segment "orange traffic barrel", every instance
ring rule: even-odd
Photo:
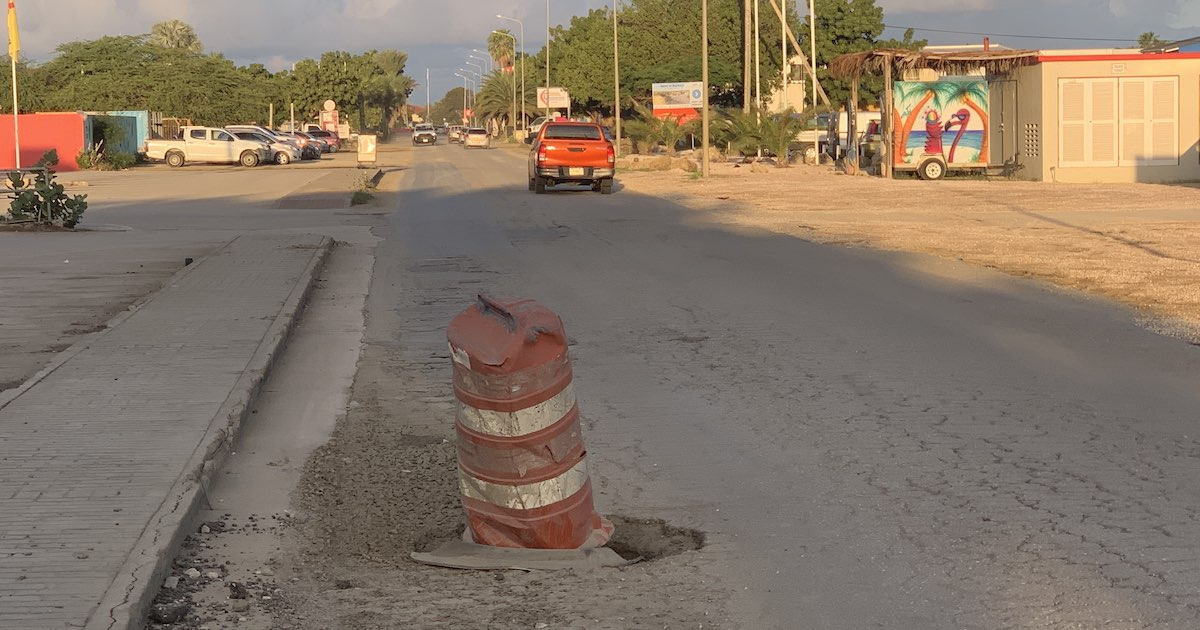
[[[595,511],[567,348],[568,342],[561,318],[533,300],[497,300],[480,294],[478,301],[451,320],[447,332],[453,368],[454,389],[457,400],[456,429],[461,496],[468,520],[471,541],[481,544],[504,547],[563,549],[602,546],[612,533],[612,525]]]

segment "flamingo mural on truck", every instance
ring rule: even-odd
[[[985,80],[972,78],[951,78],[930,82],[895,82],[893,94],[892,123],[894,131],[894,164],[898,166],[917,166],[929,157],[939,157],[949,166],[987,166],[989,148],[988,86]],[[923,128],[917,126],[917,121],[924,118]],[[945,147],[945,142],[950,142],[948,153]],[[954,132],[953,139],[948,140],[950,132]]]

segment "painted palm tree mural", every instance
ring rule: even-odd
[[[916,166],[929,156],[941,156],[948,165],[986,165],[988,157],[989,137],[988,86],[985,80],[973,78],[947,78],[932,82],[896,82],[894,86],[893,128],[895,132],[894,145],[900,149],[895,152],[895,164]]]

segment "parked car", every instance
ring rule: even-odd
[[[485,128],[479,127],[472,127],[465,129],[462,133],[462,143],[464,148],[477,147],[486,149],[490,148],[490,136]]]
[[[432,125],[420,124],[415,127],[412,138],[413,145],[433,145],[437,143],[437,135],[436,131]]]
[[[451,125],[448,129],[448,142],[462,142],[463,138],[463,134],[465,127],[461,125]]]
[[[308,144],[314,144],[318,149],[320,154],[331,152],[329,143],[309,132],[296,132],[296,135]]]
[[[839,159],[843,157],[850,146],[848,138],[849,122],[847,112],[841,111],[836,117],[830,116],[827,136],[830,140],[826,143],[825,152],[835,159]],[[861,143],[871,122],[876,121],[881,121],[882,116],[880,112],[861,111],[855,114],[855,144]]]
[[[277,164],[285,165],[301,158],[301,151],[292,144],[268,137],[260,133],[245,131],[234,131],[234,135],[241,139],[259,141],[268,147],[269,151],[268,161]]]
[[[304,132],[326,143],[329,147],[328,152],[335,153],[340,150],[340,137],[336,134],[327,130],[315,129],[310,129]]]
[[[171,140],[147,140],[145,153],[148,159],[165,160],[171,167],[180,167],[189,162],[238,163],[247,167],[253,167],[268,160],[270,148],[258,140],[243,140],[234,136],[232,132],[217,128],[186,126],[181,128],[181,139]]]
[[[301,160],[307,160],[320,159],[322,154],[321,147],[316,143],[310,142],[309,138],[300,132],[281,132],[279,134],[289,138],[297,144],[301,151]]]
[[[528,188],[538,194],[543,194],[547,186],[563,183],[581,183],[590,185],[592,189],[608,195],[612,192],[615,173],[615,152],[612,143],[606,139],[600,125],[594,123],[552,122],[543,125],[531,148],[528,159]]]
[[[301,145],[297,139],[291,137],[284,133],[275,131],[259,125],[253,124],[239,124],[237,125],[226,125],[225,129],[236,133],[241,131],[259,133],[273,139],[294,145],[297,150],[302,150]]]

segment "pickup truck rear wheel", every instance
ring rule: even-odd
[[[613,178],[606,178],[601,180],[599,186],[599,193],[607,195],[613,192]]]
[[[546,180],[541,177],[535,177],[533,181],[534,189],[535,194],[544,194],[546,187]]]
[[[167,152],[166,161],[169,166],[177,168],[183,166],[185,162],[185,157],[183,153],[176,151]]]
[[[258,155],[252,151],[244,151],[240,157],[240,164],[245,167],[256,167],[259,163]]]

